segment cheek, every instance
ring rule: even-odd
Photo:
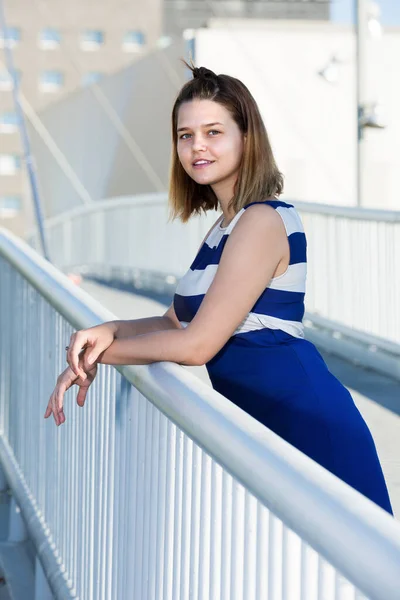
[[[187,150],[188,149],[183,146],[179,144],[177,146],[177,152],[178,158],[182,164],[183,163],[187,160],[188,153]]]
[[[229,155],[229,162],[235,165],[236,166],[240,164],[242,158],[243,150],[243,146],[241,142],[237,140],[230,142],[229,148],[227,148],[227,152],[226,153],[228,157]]]

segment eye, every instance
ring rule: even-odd
[[[217,134],[221,133],[220,131],[216,130],[211,130],[210,129],[209,134]]]
[[[184,134],[182,134],[179,139],[186,140],[184,139],[189,139],[184,136],[190,136],[190,134],[186,133]]]

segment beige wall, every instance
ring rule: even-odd
[[[82,75],[87,72],[94,71],[108,74],[132,63],[155,47],[162,31],[162,0],[147,0],[143,2],[136,0],[104,0],[96,2],[89,0],[71,0],[67,2],[59,0],[3,0],[8,27],[20,27],[22,40],[13,49],[15,67],[22,72],[21,91],[35,110],[40,110],[56,102],[81,86]],[[0,176],[0,196],[13,195],[22,195],[24,199],[24,213],[15,218],[0,219],[0,226],[5,226],[20,234],[24,230],[27,217],[30,211],[30,194],[23,168],[19,174]],[[64,75],[64,84],[60,91],[48,93],[41,92],[38,85],[39,74],[46,70],[61,71]],[[86,29],[100,30],[105,32],[104,44],[99,51],[85,51],[80,48],[80,33]],[[125,52],[122,47],[123,35],[130,30],[142,30],[146,37],[146,44],[141,52]],[[44,51],[38,45],[38,35],[41,30],[48,27],[59,30],[62,38],[60,48]],[[22,154],[19,132],[8,134],[0,132],[0,153]],[[0,113],[14,111],[12,92],[0,90]],[[5,58],[4,50],[0,47],[0,71],[4,68]]]
[[[285,197],[301,200],[353,206],[356,202],[356,115],[355,82],[355,39],[352,29],[327,23],[224,21],[213,20],[208,28],[196,32],[196,63],[242,79],[254,95],[261,109],[279,165],[285,176]],[[386,30],[381,40],[368,41],[367,96],[369,101],[380,101],[385,109],[386,130],[365,129],[364,206],[400,210],[400,29]],[[344,62],[338,65],[338,80],[336,84],[329,83],[317,74],[334,54]]]

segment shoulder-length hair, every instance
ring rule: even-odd
[[[225,74],[217,75],[204,67],[196,68],[185,63],[193,74],[193,78],[184,85],[177,96],[172,113],[172,139],[173,143],[169,190],[170,215],[173,219],[178,217],[186,223],[192,215],[213,209],[218,211],[218,200],[210,185],[199,185],[186,172],[181,165],[177,151],[178,136],[177,131],[178,113],[181,105],[194,99],[215,101],[229,110],[240,130],[246,137],[242,158],[232,200],[229,205],[236,213],[249,203],[277,197],[283,192],[283,176],[277,168],[266,129],[256,102],[246,86],[238,79]]]

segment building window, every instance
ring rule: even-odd
[[[4,30],[0,28],[0,48],[4,48],[6,45],[6,39],[8,42],[8,47],[14,48],[21,40],[21,32],[19,28],[13,27],[9,27]]]
[[[137,52],[142,50],[145,44],[145,34],[141,31],[138,30],[134,31],[130,31],[125,33],[123,40],[122,47],[124,51],[129,52]]]
[[[44,50],[51,50],[59,48],[61,41],[61,35],[59,31],[55,29],[47,28],[41,31],[39,35],[38,42],[39,47]]]
[[[103,75],[101,72],[93,71],[91,71],[84,74],[83,75],[81,80],[81,84],[82,86],[86,86],[94,84],[99,82]]]
[[[157,39],[156,45],[158,48],[163,49],[171,45],[173,40],[171,36],[164,35]]]
[[[0,114],[0,133],[13,133],[17,131],[19,122],[18,123],[18,118],[16,112],[6,112]]]
[[[13,79],[9,72],[8,71],[4,69],[5,70],[0,70],[0,90],[3,91],[9,91],[13,89]],[[21,73],[20,71],[16,71],[16,75],[18,82],[20,81],[21,77]]]
[[[21,211],[22,205],[22,201],[21,197],[17,196],[0,196],[0,218],[12,218],[18,215]]]
[[[21,166],[21,160],[18,155],[8,154],[0,154],[0,175],[14,175],[20,170]]]
[[[104,34],[102,31],[92,30],[87,30],[81,34],[81,39],[80,46],[82,50],[89,51],[95,51],[99,50],[104,43]]]
[[[39,87],[40,91],[47,93],[51,93],[58,92],[64,84],[64,74],[59,71],[45,71],[41,73],[39,81]]]

